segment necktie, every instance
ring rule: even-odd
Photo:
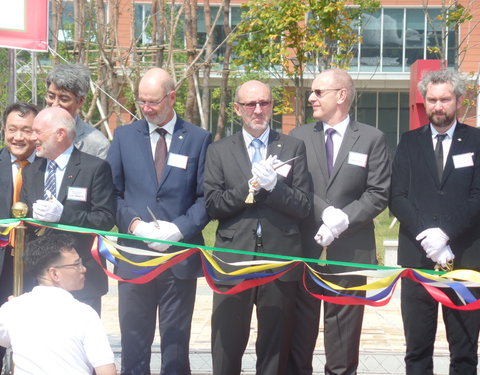
[[[16,162],[18,166],[18,170],[15,177],[14,186],[13,199],[13,203],[18,202],[20,199],[20,194],[22,186],[23,180],[22,172],[24,167],[29,164],[29,160],[17,160],[14,162]]]
[[[443,172],[443,147],[442,143],[445,138],[448,134],[438,134],[436,135],[437,141],[434,151],[437,169],[438,177],[439,175],[439,180],[441,180]]]
[[[327,137],[325,147],[326,145],[326,151],[327,165],[328,175],[330,176],[333,169],[334,159],[334,146],[332,137],[335,132],[336,132],[334,128],[330,128],[326,130],[326,133]]]
[[[154,161],[155,163],[155,167],[157,179],[157,183],[160,182],[167,156],[167,147],[166,143],[165,136],[167,132],[164,128],[161,128],[156,129],[160,136],[156,144]]]
[[[252,164],[260,162],[263,158],[260,150],[263,144],[263,143],[260,139],[256,138],[254,139],[253,139],[251,143],[252,147],[254,147],[254,152],[252,158]]]
[[[47,178],[45,182],[44,193],[44,199],[46,200],[50,199],[47,193],[48,190],[54,196],[56,196],[56,171],[57,165],[55,161],[50,159],[47,163]]]

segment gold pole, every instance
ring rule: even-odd
[[[15,246],[13,250],[14,258],[14,275],[13,292],[14,296],[22,295],[23,291],[23,282],[24,266],[23,259],[25,244],[25,234],[26,226],[22,223],[15,228],[14,239],[15,237]],[[22,202],[16,202],[12,207],[12,213],[14,217],[20,219],[25,217],[28,211],[28,208],[26,204]]]

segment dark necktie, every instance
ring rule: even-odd
[[[47,163],[47,177],[45,182],[44,193],[44,199],[47,200],[49,199],[49,194],[48,196],[47,191],[51,191],[49,192],[54,196],[56,196],[56,171],[57,165],[55,161],[50,159]]]
[[[165,136],[167,132],[164,128],[161,128],[156,129],[160,136],[156,144],[154,160],[157,180],[157,183],[159,183],[161,179],[167,155],[167,147],[165,139]]]
[[[448,134],[438,134],[436,135],[437,141],[434,151],[437,169],[438,177],[439,175],[439,180],[441,180],[443,172],[443,147],[442,143],[445,138]]]
[[[334,146],[332,137],[335,132],[336,132],[334,128],[330,128],[326,130],[326,134],[327,136],[325,145],[326,147],[326,151],[327,165],[328,175],[330,176],[333,169],[334,159]]]

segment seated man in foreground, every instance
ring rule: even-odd
[[[97,375],[116,375],[114,356],[98,315],[90,306],[76,300],[69,292],[82,289],[84,285],[86,269],[73,245],[75,240],[70,236],[63,234],[51,234],[40,237],[29,243],[24,258],[26,268],[37,278],[39,284],[30,292],[12,299],[0,307],[0,345],[12,348],[16,375],[33,374],[37,375],[48,374],[91,374],[94,368]]]

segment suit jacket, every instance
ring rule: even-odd
[[[59,191],[57,199],[63,204],[63,211],[59,223],[64,224],[100,230],[110,230],[114,224],[113,189],[111,169],[108,163],[98,158],[82,152],[74,148],[66,167],[65,172]],[[87,270],[84,290],[74,293],[78,296],[91,297],[105,294],[108,290],[107,277],[102,269],[92,257],[90,252],[94,237],[87,234],[74,234],[77,241],[77,250]],[[21,198],[29,207],[29,216],[32,217],[32,204],[39,199],[43,199],[44,193],[44,177],[47,160],[39,158],[34,163],[24,168]],[[85,188],[87,192],[86,201],[75,200],[70,198],[68,192],[70,187]]]
[[[323,248],[314,241],[314,237],[319,228],[323,223],[321,217],[323,210],[331,205],[342,210],[349,216],[349,227],[328,247],[327,260],[376,264],[376,259],[374,226],[373,219],[387,207],[390,182],[390,165],[385,134],[374,127],[354,121],[350,121],[343,139],[330,177],[328,175],[326,158],[325,139],[323,123],[319,122],[305,125],[295,129],[290,134],[305,141],[307,153],[307,160],[313,198],[313,209],[311,215],[304,223],[302,233],[307,256],[318,259]],[[361,158],[366,158],[365,165],[353,156],[362,154]]]
[[[148,124],[146,120],[135,121],[130,125],[117,128],[107,158],[112,167],[115,190],[116,222],[121,233],[129,233],[129,227],[134,217],[149,222],[153,220],[146,208],[148,207],[153,211],[157,219],[172,222],[178,227],[184,237],[183,242],[203,245],[202,230],[209,220],[205,208],[203,189],[204,162],[207,148],[211,142],[210,133],[177,117],[169,150],[169,156],[173,154],[182,155],[187,158],[186,167],[170,162],[166,163],[160,183],[157,182],[154,160],[151,149]],[[183,279],[197,277],[200,273],[199,257],[192,257],[171,268],[174,275]],[[134,267],[122,262],[118,266],[119,276],[131,278]],[[133,247],[149,249],[142,241],[120,239],[121,243]],[[129,256],[132,260],[141,261],[146,257]],[[173,252],[182,248],[171,246],[168,251]]]
[[[240,132],[212,144],[208,150],[205,174],[205,191],[207,211],[212,218],[219,221],[216,237],[216,247],[240,250],[255,251],[257,225],[260,221],[263,244],[263,252],[268,253],[300,257],[303,256],[300,240],[300,221],[308,215],[311,208],[308,192],[309,188],[306,165],[304,143],[294,138],[280,134],[271,129],[267,149],[267,155],[277,155],[278,159],[284,161],[297,156],[301,157],[289,163],[292,167],[286,177],[278,176],[277,184],[270,193],[262,189],[257,196],[255,204],[246,204],[245,199],[248,194],[248,180],[252,177],[251,164],[242,133]],[[231,262],[250,259],[254,257],[219,251],[216,255],[226,262]],[[281,279],[289,280],[298,278],[299,272],[290,272]]]
[[[100,131],[84,121],[77,115],[76,118],[76,134],[74,142],[75,147],[81,151],[91,155],[96,156],[102,159],[106,159],[110,143],[106,137]]]
[[[393,165],[390,209],[400,222],[398,257],[399,264],[406,267],[431,268],[435,265],[426,255],[420,243],[414,238],[426,228],[439,227],[449,236],[451,249],[455,255],[454,263],[456,268],[480,268],[479,248],[480,224],[480,130],[457,122],[441,181],[437,174],[430,126],[426,125],[418,129],[407,132],[402,137],[397,149]]]
[[[9,152],[7,148],[3,148],[5,149],[0,150],[0,192],[1,190],[0,199],[0,218],[2,219],[11,218],[11,211],[13,196],[13,187],[12,170],[11,157]],[[4,260],[6,255],[10,256],[10,251],[5,248],[0,248],[0,273],[2,272]]]

